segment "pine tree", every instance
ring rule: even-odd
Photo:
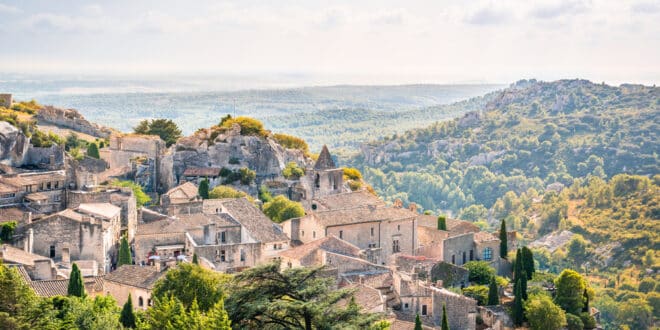
[[[192,263],[198,265],[199,263],[198,257],[196,253],[194,253],[193,256]]]
[[[489,285],[488,300],[487,305],[491,306],[495,305],[499,305],[499,295],[497,283],[496,278],[495,276],[492,276]]]
[[[514,292],[514,302],[512,310],[512,318],[515,325],[521,325],[523,321],[523,303],[521,285],[521,281],[516,281]]]
[[[448,320],[447,317],[446,306],[443,302],[443,312],[441,328],[443,330],[449,330]]]
[[[534,272],[535,272],[533,253],[529,248],[523,246],[522,250],[523,264],[523,268],[527,275],[527,280],[531,280]]]
[[[440,230],[447,230],[446,220],[446,216],[442,215],[439,215],[437,219],[437,229]]]
[[[207,179],[205,179],[201,181],[199,186],[198,189],[198,194],[204,199],[208,199],[209,197],[209,183]]]
[[[96,143],[91,142],[93,143],[89,143],[87,149],[87,156],[94,158],[99,159],[100,157],[98,146],[97,147]]]
[[[127,328],[135,328],[136,326],[136,318],[133,309],[131,294],[129,292],[128,299],[126,302],[123,306],[120,317],[120,321],[123,326]]]
[[[81,274],[79,269],[76,263],[73,263],[69,281],[67,293],[70,296],[74,296],[83,298],[86,296],[83,282]]]
[[[118,260],[117,267],[119,267],[123,265],[131,265],[132,263],[132,257],[131,253],[126,236],[123,236],[121,240],[119,252],[119,256]]]
[[[227,312],[224,307],[224,302],[221,298],[206,314],[207,321],[206,325],[208,329],[231,330],[231,323]]]
[[[590,302],[588,294],[586,287],[583,292],[584,304],[582,311],[583,312],[591,313],[590,312],[590,305],[589,307]]]
[[[500,257],[504,259],[508,258],[507,257],[508,247],[508,241],[506,228],[506,224],[505,220],[502,220],[501,225],[499,237],[500,239]]]
[[[417,314],[415,319],[415,323],[414,330],[423,330],[422,325],[422,323],[419,314]]]

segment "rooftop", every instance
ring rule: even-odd
[[[121,211],[121,208],[118,207],[109,203],[83,203],[78,206],[77,210],[82,213],[98,216],[108,219],[111,219],[118,215]]]
[[[361,251],[358,247],[338,238],[335,235],[331,235],[296,247],[282,252],[279,255],[283,257],[294,259],[302,259],[319,250],[322,250],[339,254],[357,257],[359,256]]]
[[[451,237],[468,233],[473,233],[480,232],[480,228],[472,223],[468,221],[446,218],[447,231],[451,234],[448,235]],[[437,228],[437,216],[429,215],[420,215],[418,219],[418,225],[426,227]]]
[[[200,228],[208,224],[214,223],[221,227],[237,226],[241,225],[237,221],[225,214],[208,214],[197,213],[193,214],[181,214],[176,216],[176,218],[167,218],[160,220],[156,220],[151,222],[138,225],[137,235],[143,235],[167,233],[184,233],[189,230],[195,228]]]
[[[327,210],[334,210],[347,208],[347,206],[353,207],[376,206],[385,206],[385,203],[381,199],[367,191],[355,191],[357,192],[352,192],[336,194],[326,196],[313,199],[311,203],[316,203],[318,211]]]
[[[324,145],[314,166],[315,171],[316,170],[320,170],[335,169],[336,167],[335,163],[334,162],[326,145]]]
[[[270,220],[265,214],[245,198],[222,199],[222,205],[229,215],[230,215],[243,226],[245,227],[249,235],[257,241],[263,243],[282,241],[289,241],[289,238],[283,233],[281,228]]]
[[[4,263],[14,263],[23,265],[34,266],[35,261],[42,260],[50,260],[49,258],[39,255],[31,253],[25,251],[6,244],[2,244],[2,255],[0,259],[2,259]]]
[[[332,226],[352,224],[356,223],[373,222],[411,219],[416,217],[419,215],[404,208],[378,207],[369,206],[367,207],[359,207],[344,209],[325,211],[313,213],[305,217],[314,218],[324,226]]]
[[[164,194],[173,199],[186,199],[190,200],[195,199],[198,195],[198,187],[194,184],[190,182],[186,182],[182,184],[171,189]]]
[[[167,272],[160,272],[155,268],[157,267],[132,265],[122,265],[114,271],[106,275],[105,276],[105,281],[112,282],[150,290],[152,289],[156,281],[162,277]]]

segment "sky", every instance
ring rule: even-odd
[[[0,72],[39,74],[89,74],[138,76],[161,75],[302,75],[339,83],[395,84],[400,83],[507,83],[524,78],[551,80],[566,78],[582,78],[616,84],[625,82],[655,84],[660,81],[660,1],[588,1],[570,0],[536,1],[489,0],[375,1],[297,1],[293,0],[263,1],[246,0],[236,1],[92,1],[0,0]]]

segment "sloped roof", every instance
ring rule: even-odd
[[[229,215],[230,215],[243,226],[245,227],[249,235],[257,241],[263,243],[289,240],[288,236],[283,233],[281,228],[270,220],[265,214],[245,198],[230,198],[228,199],[223,199],[221,203]]]
[[[481,231],[479,232],[474,233],[474,241],[477,242],[495,241],[495,240],[499,241],[499,238],[494,235],[494,234],[486,232]]]
[[[317,203],[319,211],[324,209],[331,210],[344,209],[348,207],[362,207],[371,205],[376,206],[385,206],[385,203],[381,199],[367,191],[358,191],[354,192],[350,192],[346,193],[334,194],[312,199],[312,204]]]
[[[148,223],[142,223],[138,224],[137,235],[143,235],[167,233],[173,234],[176,233],[184,233],[190,229],[203,227],[205,225],[215,223],[220,227],[237,226],[240,224],[227,215],[219,214],[209,214],[195,213],[193,214],[182,214],[178,215],[174,218],[166,218],[159,220],[152,221]]]
[[[197,197],[198,193],[198,187],[194,184],[190,182],[186,182],[182,184],[173,188],[166,192],[166,195],[172,198],[182,198],[193,199]]]
[[[413,218],[419,215],[404,208],[378,207],[354,207],[356,208],[343,209],[326,211],[311,213],[308,217],[316,219],[322,226],[331,226],[352,224],[356,223],[373,222],[391,220],[400,220]]]
[[[335,163],[334,162],[326,145],[324,145],[314,166],[315,171],[316,170],[320,170],[335,169],[336,167]]]
[[[358,257],[361,250],[356,246],[338,238],[334,235],[330,235],[282,252],[279,255],[283,257],[299,260],[304,258],[320,250],[326,251],[349,256]]]
[[[109,203],[82,203],[77,208],[79,212],[90,214],[97,216],[103,217],[107,219],[110,219],[116,216],[121,212],[121,208],[118,207]]]
[[[66,296],[68,292],[69,279],[60,279],[56,280],[28,281],[28,285],[40,296],[45,297],[49,297],[59,295]],[[88,293],[97,293],[103,291],[103,282],[104,280],[102,276],[96,276],[92,277],[84,277],[83,280],[86,292]]]
[[[117,283],[145,289],[149,290],[152,289],[156,281],[166,274],[166,272],[160,272],[155,268],[157,267],[132,265],[122,265],[114,271],[106,275],[105,276],[105,281]]]
[[[379,290],[370,287],[363,284],[353,284],[345,287],[356,291],[351,296],[355,298],[355,302],[358,306],[362,307],[364,311],[369,312],[375,309],[380,311],[380,309],[384,310],[384,306],[385,302],[381,295]],[[351,299],[350,297],[338,301],[336,305],[339,307],[343,307],[347,306]]]
[[[35,261],[42,260],[50,260],[50,258],[39,255],[31,253],[25,251],[3,243],[1,247],[2,251],[2,258],[5,263],[17,263],[17,264],[33,266]]]
[[[468,233],[475,233],[480,231],[479,227],[468,221],[446,218],[447,231],[450,233],[450,237]],[[437,228],[437,216],[427,215],[420,215],[418,225],[426,227]]]

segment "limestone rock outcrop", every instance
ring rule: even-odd
[[[112,131],[111,129],[90,122],[86,119],[77,111],[73,109],[64,109],[51,106],[45,106],[39,110],[35,117],[40,124],[45,123],[50,123],[60,127],[66,128],[83,133],[91,135],[96,137],[107,138],[111,135]]]
[[[22,131],[8,123],[9,122],[0,121],[0,163],[3,164],[16,167],[23,165],[30,146],[30,139],[24,135]]]

